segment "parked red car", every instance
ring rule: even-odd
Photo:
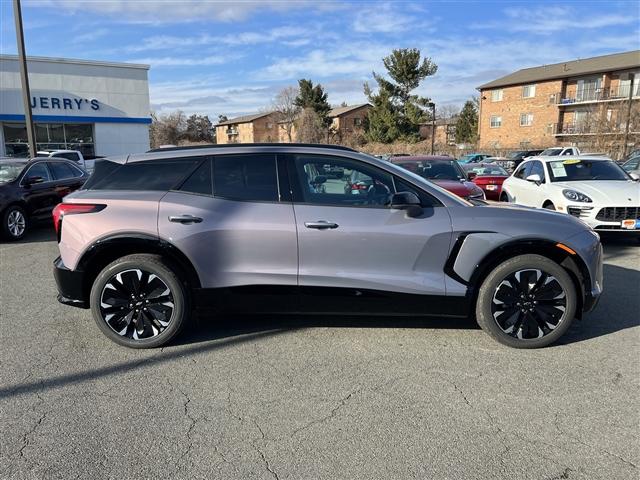
[[[483,190],[473,183],[469,181],[466,174],[458,163],[454,158],[446,156],[425,155],[423,156],[407,156],[391,157],[389,161],[418,175],[465,199],[483,200],[485,197]]]
[[[484,163],[478,164],[469,164],[463,166],[468,178],[481,188],[484,192],[487,199],[492,200],[499,201],[503,183],[505,179],[509,177],[509,173],[503,168],[496,164]]]

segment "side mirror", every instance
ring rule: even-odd
[[[399,192],[391,195],[390,204],[390,209],[401,210],[405,210],[408,217],[416,217],[423,213],[419,197],[415,194],[411,192]]]
[[[636,181],[639,181],[640,179],[640,175],[636,173],[629,173],[630,177]]]
[[[526,177],[526,181],[532,182],[538,184],[536,185],[540,185],[542,181],[540,175],[538,174],[533,174]]]
[[[323,175],[317,175],[313,180],[312,184],[315,185],[320,185],[326,183],[327,179],[327,177]]]
[[[40,176],[30,176],[26,178],[24,184],[27,185],[31,185],[35,184],[42,183],[44,182],[44,178]]]
[[[477,173],[475,172],[467,172],[467,176],[470,181],[474,180],[477,176]]]

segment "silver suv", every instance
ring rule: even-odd
[[[308,313],[465,317],[474,316],[482,328],[500,343],[519,348],[542,347],[560,338],[574,318],[594,307],[602,289],[602,254],[598,235],[578,219],[559,213],[504,204],[470,203],[400,167],[347,148],[298,144],[253,145],[166,149],[100,161],[83,189],[67,196],[54,212],[61,256],[54,261],[60,302],[91,309],[98,326],[112,341],[133,348],[158,347],[175,337],[188,321],[194,308],[221,313]],[[349,183],[354,175],[363,180],[356,190]]]

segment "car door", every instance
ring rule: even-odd
[[[58,202],[58,197],[52,175],[45,161],[39,161],[30,166],[24,174],[19,184],[23,190],[23,197],[25,201],[29,215],[35,219],[41,219],[47,217]],[[43,182],[35,183],[29,183],[28,178],[41,177]]]
[[[527,201],[529,188],[530,188],[529,182],[526,181],[526,178],[529,174],[532,162],[530,160],[525,162],[521,163],[512,176],[508,180],[507,187],[508,185],[508,191],[514,203],[520,203],[518,204],[528,205]]]
[[[288,156],[289,173],[294,197],[294,208],[298,233],[299,267],[299,283],[303,291],[316,290],[335,293],[335,298],[342,299],[340,308],[330,302],[315,302],[314,311],[360,311],[361,302],[371,302],[381,309],[390,308],[397,313],[408,306],[402,302],[392,303],[364,293],[369,292],[393,292],[401,294],[444,295],[444,267],[451,237],[451,220],[447,209],[415,187],[392,175],[365,162],[336,156],[301,154]],[[425,211],[416,218],[409,217],[404,210],[391,210],[388,205],[391,193],[409,190],[420,194]],[[320,164],[345,169],[343,179],[319,179],[325,186],[324,192],[319,193],[312,187],[319,180],[307,177],[308,165]],[[346,183],[355,173],[365,183],[370,185],[367,190],[352,190]]]
[[[224,155],[201,159],[196,169],[181,185],[170,191],[161,199],[159,207],[158,228],[160,237],[172,244],[187,256],[197,271],[202,287],[206,289],[258,286],[296,286],[298,265],[297,239],[293,207],[288,199],[289,189],[281,184],[275,154],[255,153],[256,154]]]
[[[538,174],[542,182],[538,183],[528,181],[528,187],[526,191],[526,199],[527,205],[538,207],[541,207],[547,198],[545,186],[546,184],[546,178],[544,166],[542,162],[538,160],[530,161],[531,167],[526,175],[529,176]]]
[[[54,180],[54,188],[57,198],[57,203],[61,202],[65,196],[80,188],[83,184],[85,180],[82,171],[65,161],[49,161],[47,164]]]

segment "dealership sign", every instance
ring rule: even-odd
[[[43,96],[34,96],[31,100],[31,107],[35,109],[37,108],[42,109],[76,110],[89,109],[96,111],[100,109],[100,104],[97,99],[75,98]]]

